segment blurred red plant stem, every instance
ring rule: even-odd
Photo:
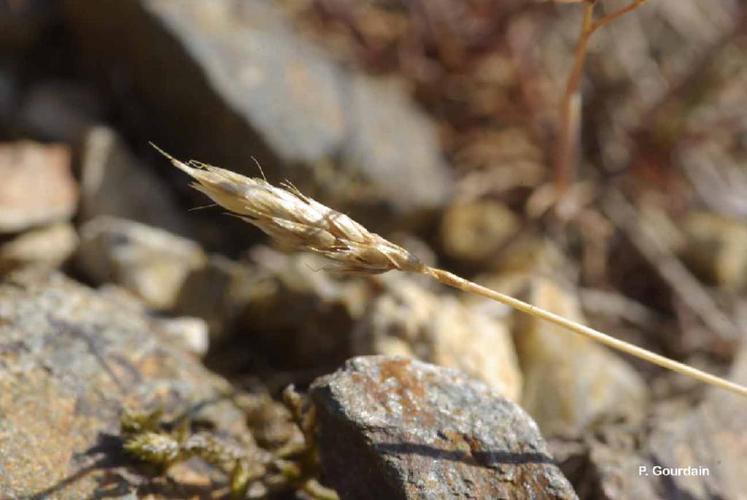
[[[581,102],[579,88],[588,51],[588,45],[592,35],[597,31],[623,15],[632,11],[643,4],[647,0],[634,0],[629,4],[595,21],[594,16],[594,9],[598,0],[585,0],[581,29],[574,53],[574,63],[568,79],[563,97],[561,101],[559,130],[557,136],[554,161],[555,184],[558,194],[564,193],[575,177],[575,172],[578,153],[578,141],[581,121],[580,116]]]

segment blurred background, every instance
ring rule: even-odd
[[[0,0],[0,270],[5,276],[25,267],[58,270],[105,293],[123,295],[166,324],[176,341],[239,388],[261,387],[272,395],[291,382],[303,386],[355,354],[401,354],[460,369],[499,388],[533,415],[578,493],[601,498],[625,498],[636,481],[614,469],[651,443],[686,443],[689,430],[710,426],[694,417],[710,394],[697,383],[615,354],[493,304],[468,298],[408,276],[352,277],[326,272],[324,261],[274,251],[260,232],[212,206],[147,143],[152,142],[180,159],[194,159],[256,177],[259,163],[269,181],[290,180],[303,191],[410,249],[425,260],[670,357],[746,383],[747,264],[747,10],[739,0],[651,0],[593,35],[581,84],[573,167],[565,189],[558,195],[557,141],[561,130],[560,108],[581,24],[582,4],[513,0]],[[708,484],[728,498],[737,498],[736,473],[725,472],[730,481]],[[726,439],[736,460],[719,467],[744,467],[745,443]],[[718,398],[722,411],[746,415],[743,402]],[[612,12],[626,2],[599,0],[596,15]],[[680,430],[658,432],[662,421]]]

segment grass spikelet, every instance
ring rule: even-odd
[[[406,250],[369,231],[346,215],[336,211],[304,195],[290,183],[286,182],[277,187],[262,179],[246,177],[221,168],[195,162],[183,163],[157,148],[172,164],[192,177],[195,181],[192,186],[235,215],[259,228],[285,249],[308,251],[323,255],[336,263],[335,270],[360,273],[382,273],[390,270],[419,271],[425,267],[416,257]]]
[[[484,287],[446,271],[427,266],[405,249],[368,230],[350,218],[304,195],[288,182],[277,188],[263,179],[246,177],[224,169],[195,162],[181,162],[154,146],[176,166],[197,181],[191,185],[220,205],[247,222],[256,226],[285,248],[313,252],[328,258],[336,263],[335,270],[362,273],[380,273],[392,270],[413,272],[427,275],[448,286],[502,303],[522,312],[547,321],[615,349],[662,367],[747,397],[747,387],[710,374],[610,336],[602,332],[496,291]]]

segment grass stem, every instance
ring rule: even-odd
[[[481,296],[509,306],[515,309],[554,324],[603,344],[609,347],[662,367],[696,379],[700,381],[747,397],[747,387],[697,369],[688,365],[670,359],[608,335],[592,328],[512,297],[482,286],[441,269],[426,267],[422,273],[432,277],[441,283],[455,288],[467,293]]]

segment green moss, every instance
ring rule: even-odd
[[[289,411],[261,412],[272,419],[293,417],[287,424],[297,426],[305,438],[301,443],[289,436],[287,441],[269,449],[260,447],[252,442],[243,447],[221,437],[220,430],[210,431],[193,431],[190,419],[182,418],[175,422],[166,420],[162,411],[143,412],[125,411],[121,418],[121,430],[124,451],[141,461],[156,466],[164,472],[172,465],[196,457],[214,466],[225,474],[232,498],[239,499],[247,498],[248,491],[267,493],[286,491],[303,491],[307,496],[326,500],[337,499],[336,493],[318,483],[319,467],[318,457],[313,439],[315,423],[313,413],[304,397],[290,389],[283,395]],[[261,426],[279,422],[259,422]],[[280,405],[268,399],[268,404]]]

